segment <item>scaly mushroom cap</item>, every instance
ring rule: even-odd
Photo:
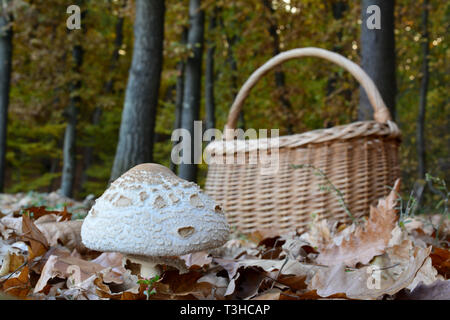
[[[226,242],[229,234],[229,227],[221,208],[194,183],[186,181],[178,177],[165,167],[157,164],[141,164],[129,170],[116,180],[112,184],[96,202],[89,212],[83,223],[81,231],[82,242],[89,248],[100,251],[115,251],[130,254],[153,256],[175,256],[208,249],[218,247]]]

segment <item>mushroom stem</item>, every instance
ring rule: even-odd
[[[159,257],[157,256],[153,257],[149,256],[131,255],[127,255],[123,258],[130,260],[132,263],[141,264],[140,275],[145,278],[152,278],[162,273],[162,271],[158,264],[162,265],[166,265],[174,268],[178,270],[181,275],[189,271],[185,264],[183,260],[177,257],[167,256],[169,257]]]
[[[150,279],[156,276],[158,276],[162,273],[160,268],[157,265],[162,262],[161,261],[157,259],[150,257],[134,255],[127,255],[123,257],[133,263],[141,265],[140,274],[143,278]]]

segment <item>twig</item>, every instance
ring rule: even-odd
[[[21,269],[28,264],[28,261],[26,261],[21,265],[17,268],[17,269],[10,273],[6,279],[2,280],[3,281],[7,281],[9,279],[16,273]]]
[[[284,266],[285,266],[289,259],[289,258],[287,255],[286,258],[283,263],[279,270],[278,269],[278,273],[276,279],[278,279]],[[273,282],[271,288],[272,289],[273,289],[275,282]]]

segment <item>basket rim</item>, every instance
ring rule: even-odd
[[[211,142],[206,146],[205,151],[208,155],[217,154],[224,154],[246,152],[258,150],[266,150],[276,148],[294,148],[303,146],[309,144],[318,144],[335,140],[348,140],[358,138],[373,136],[380,136],[393,139],[401,140],[401,132],[396,123],[390,120],[385,123],[382,123],[372,120],[366,121],[357,121],[349,124],[341,125],[330,128],[312,130],[307,132],[290,135],[281,136],[276,138],[270,138],[230,140],[216,140]]]

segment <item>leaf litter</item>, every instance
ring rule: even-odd
[[[159,300],[163,299],[226,300],[238,299],[253,300],[300,300],[333,299],[369,300],[390,299],[449,299],[450,252],[446,241],[436,243],[436,225],[439,225],[439,234],[448,239],[450,224],[447,217],[425,215],[412,217],[408,223],[400,224],[396,205],[398,198],[399,181],[397,181],[391,193],[371,208],[369,218],[347,226],[315,217],[308,232],[303,234],[290,233],[277,234],[276,230],[261,230],[245,235],[235,232],[222,247],[207,251],[196,252],[178,257],[183,266],[177,267],[163,265],[163,272],[158,279],[143,279],[133,266],[119,252],[98,252],[87,249],[81,242],[80,232],[82,220],[73,215],[70,206],[64,205],[57,210],[40,205],[20,208],[10,200],[7,205],[0,217],[0,299],[11,297],[18,299],[41,300]],[[52,195],[53,206],[58,207],[55,195]],[[65,198],[60,203],[66,204],[71,201]],[[16,202],[27,202],[18,198]]]

